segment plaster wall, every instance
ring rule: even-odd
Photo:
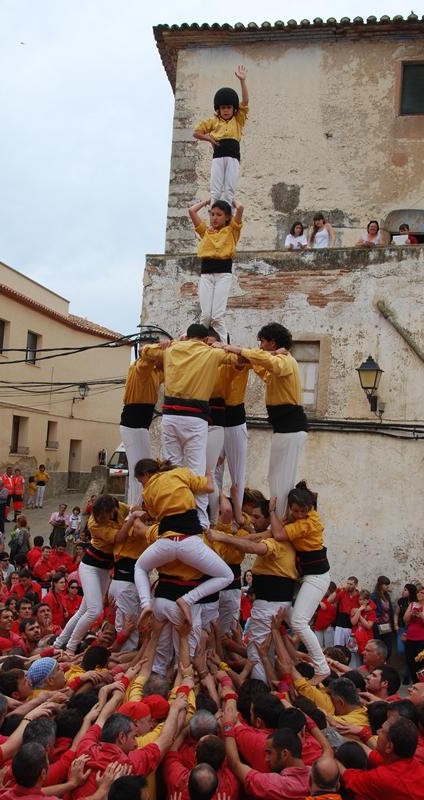
[[[422,157],[423,117],[399,116],[401,65],[404,60],[422,60],[422,42],[418,38],[402,41],[400,37],[360,39],[321,41],[317,38],[296,42],[250,42],[240,46],[192,47],[179,50],[178,57],[166,246],[166,252],[193,252],[197,242],[186,212],[189,205],[208,196],[211,154],[210,144],[193,140],[192,132],[197,122],[213,114],[213,94],[220,85],[239,86],[233,72],[238,62],[247,65],[250,97],[250,112],[241,147],[242,157],[238,199],[245,207],[245,224],[240,245],[247,250],[280,250],[292,222],[298,218],[308,225],[316,211],[323,211],[336,228],[339,245],[352,246],[371,217],[382,221],[392,209],[422,208],[424,173]]]

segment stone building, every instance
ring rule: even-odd
[[[131,356],[130,346],[108,347],[122,335],[69,312],[69,302],[50,290],[0,262],[0,378],[0,465],[2,473],[5,466],[20,467],[27,478],[39,463],[44,463],[51,477],[49,492],[60,492],[67,488],[84,490],[91,476],[91,468],[97,464],[99,450],[103,449],[112,454],[120,440],[119,425],[124,380]],[[58,356],[55,347],[69,354]]]
[[[189,322],[198,317],[196,241],[186,209],[194,200],[208,197],[210,157],[208,146],[191,138],[196,121],[211,115],[213,93],[220,85],[238,86],[233,70],[239,62],[247,65],[251,108],[243,142],[238,198],[245,206],[245,220],[228,307],[227,321],[233,343],[254,346],[259,326],[272,319],[284,323],[292,331],[303,377],[304,401],[312,424],[299,472],[319,494],[319,507],[324,519],[334,578],[338,581],[355,572],[370,589],[378,574],[388,574],[398,587],[407,579],[423,579],[421,494],[423,484],[424,300],[424,251],[421,246],[389,246],[369,250],[352,248],[370,217],[380,220],[389,241],[402,220],[408,221],[422,243],[424,237],[422,136],[424,132],[424,66],[422,54],[423,21],[412,15],[407,19],[323,20],[242,26],[208,25],[157,26],[155,36],[166,72],[176,94],[166,244],[166,254],[146,256],[142,322],[159,324],[174,335],[181,333]],[[262,383],[252,377],[248,397],[249,429],[248,484],[267,490],[267,467],[271,431],[267,428]],[[297,217],[308,225],[317,210],[324,211],[337,230],[337,247],[331,250],[284,253],[284,237]],[[377,413],[372,413],[355,371],[370,353],[382,369]]]

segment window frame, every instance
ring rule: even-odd
[[[35,366],[37,361],[37,352],[39,348],[39,344],[40,336],[35,331],[29,330],[27,332],[26,354],[25,359],[26,363]],[[30,336],[35,337],[35,348],[30,346]]]
[[[404,111],[403,108],[404,92],[405,70],[409,67],[422,67],[424,74],[424,59],[416,60],[412,59],[410,60],[406,60],[401,62],[400,78],[399,103],[398,113],[400,117],[424,117],[424,97],[423,100],[423,110],[419,111]]]

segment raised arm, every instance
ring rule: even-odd
[[[257,555],[266,555],[267,549],[265,542],[255,542],[246,538],[240,538],[217,531],[211,529],[207,534],[208,539],[211,541],[221,542],[230,545],[241,552]]]
[[[197,227],[203,222],[202,218],[198,214],[199,210],[206,207],[210,204],[210,197],[207,200],[199,202],[189,207],[188,212],[194,226]],[[199,133],[196,138],[204,137]]]
[[[235,71],[235,76],[239,79],[241,88],[242,96],[241,100],[243,105],[248,105],[249,101],[249,97],[247,85],[246,81],[247,71],[246,67],[243,65],[238,65]]]
[[[240,225],[242,221],[243,211],[244,213],[244,207],[240,204],[235,201],[233,201],[232,205],[235,210],[234,217],[234,221],[238,224]]]

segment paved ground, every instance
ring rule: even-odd
[[[24,509],[23,512],[27,518],[32,537],[39,535],[43,536],[46,543],[48,543],[51,527],[48,522],[53,511],[57,511],[60,503],[66,503],[68,506],[67,512],[71,513],[73,506],[79,506],[82,510],[85,493],[70,491],[64,493],[51,498],[46,498],[42,509]],[[13,528],[13,523],[5,524],[6,543],[9,538],[9,533]],[[9,512],[9,516],[13,518],[13,512]]]

